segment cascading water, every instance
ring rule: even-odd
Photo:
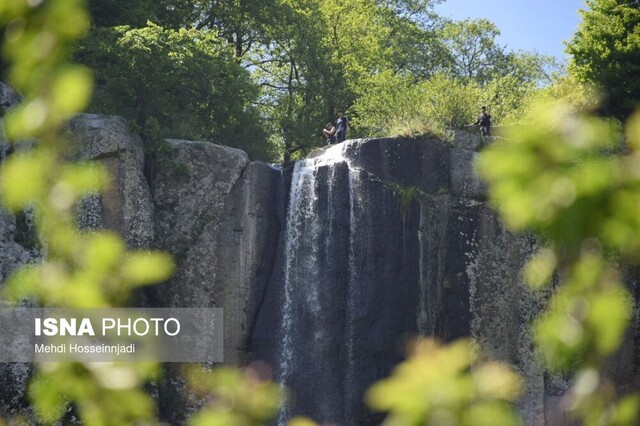
[[[335,198],[341,196],[334,185],[341,171],[349,173],[348,164],[343,154],[344,144],[330,147],[320,156],[296,162],[292,178],[284,241],[284,280],[283,301],[281,309],[281,345],[278,356],[279,381],[285,386],[293,388],[300,374],[304,375],[306,371],[296,371],[293,361],[303,356],[315,358],[328,348],[327,343],[333,338],[327,335],[330,330],[324,320],[328,313],[324,302],[327,298],[324,292],[331,287],[332,269],[344,260],[334,259],[336,253],[332,248],[332,243],[340,231],[340,225],[336,224],[337,214],[341,213]],[[331,416],[330,398],[322,398],[319,402],[320,416]],[[283,424],[290,415],[289,409],[284,408],[279,415],[279,424]],[[301,336],[297,321],[305,320],[305,337]],[[305,340],[303,348],[298,344],[301,337]]]
[[[306,415],[321,423],[349,425],[361,424],[367,415],[362,399],[367,386],[387,373],[403,354],[397,350],[398,336],[416,329],[415,315],[406,311],[406,306],[415,303],[419,281],[412,275],[408,280],[407,274],[418,268],[406,268],[405,261],[417,266],[417,259],[405,259],[403,253],[420,251],[407,249],[397,197],[381,180],[349,162],[362,141],[349,141],[326,149],[319,154],[296,163],[293,172],[280,262],[279,335],[274,356],[277,380],[291,391],[292,400],[280,413],[278,423],[283,424],[294,415]],[[386,307],[380,312],[381,299]]]

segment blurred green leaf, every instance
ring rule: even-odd
[[[524,275],[527,282],[533,289],[539,289],[549,284],[556,269],[557,265],[557,258],[553,250],[545,248],[538,251],[530,261],[525,264]]]
[[[502,407],[496,410],[496,414],[505,414],[496,418],[494,425],[515,424],[511,422],[499,423],[506,419],[518,419],[512,407],[502,402],[515,400],[521,392],[520,379],[511,369],[502,364],[495,362],[486,363],[473,367],[476,356],[473,346],[465,339],[446,346],[441,345],[432,340],[421,340],[416,342],[408,359],[396,367],[391,376],[376,383],[367,391],[365,398],[369,406],[375,410],[390,412],[384,423],[389,425],[438,424],[474,424],[464,422],[473,410],[478,410],[484,413],[493,412],[489,407]],[[481,410],[479,404],[487,404],[486,409]]]
[[[620,400],[615,408],[615,415],[612,424],[617,426],[634,425],[638,423],[638,420],[640,408],[640,395],[634,394],[623,398]]]
[[[481,402],[471,406],[464,415],[463,420],[463,425],[474,426],[517,426],[522,424],[522,422],[515,413],[511,407],[499,402]]]
[[[225,425],[259,425],[273,418],[282,400],[282,392],[278,384],[262,379],[256,375],[250,366],[243,371],[229,367],[221,367],[208,371],[200,367],[192,367],[187,374],[188,380],[193,390],[202,395],[208,395],[210,404],[190,419],[189,424],[194,425],[216,424]]]
[[[122,272],[125,279],[137,285],[143,285],[162,281],[168,279],[174,270],[174,265],[171,256],[163,253],[147,252],[130,252],[122,265]]]
[[[46,172],[52,166],[51,157],[47,155],[45,151],[39,150],[26,153],[15,154],[9,157],[5,162],[0,172],[0,187],[3,203],[15,212],[26,208],[31,205],[42,201],[46,192],[47,177]]]
[[[90,70],[78,67],[74,67],[61,70],[55,79],[52,85],[52,96],[54,100],[51,106],[52,111],[63,116],[74,114],[81,111],[87,106],[91,96],[92,84]]]

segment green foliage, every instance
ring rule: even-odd
[[[358,116],[351,121],[369,134],[387,136],[407,133],[426,126],[424,119],[427,114],[427,104],[424,100],[425,96],[423,85],[417,84],[412,78],[395,76],[390,70],[371,76],[361,90],[362,95],[356,100],[354,107],[358,112]]]
[[[55,2],[50,1],[36,7],[33,3],[23,0],[9,1],[5,0],[0,3],[0,25],[6,25],[3,48],[3,53],[6,60],[12,63],[7,78],[16,86],[23,90],[23,95],[32,101],[22,106],[22,112],[26,109],[36,113],[36,123],[32,124],[34,133],[39,131],[45,124],[44,119],[48,113],[57,114],[48,110],[51,105],[44,103],[44,99],[36,99],[44,87],[53,88],[61,80],[65,79],[65,70],[62,66],[69,52],[68,43],[84,33],[88,27],[87,13],[80,7],[82,0],[70,0]],[[52,124],[58,124],[63,120],[59,117],[51,117],[51,123],[46,123],[47,128]],[[86,92],[77,101],[80,106],[86,100]],[[46,99],[50,101],[65,98],[63,94]],[[87,87],[86,81],[78,81],[78,87]],[[22,116],[23,121],[29,121],[27,117]],[[52,27],[45,30],[45,24]]]
[[[534,108],[524,125],[512,128],[507,134],[507,141],[495,144],[483,152],[478,163],[479,172],[489,181],[491,202],[501,213],[506,223],[514,230],[533,230],[539,232],[550,243],[532,258],[525,269],[525,278],[535,288],[544,288],[556,275],[560,282],[550,301],[549,308],[538,320],[535,326],[535,340],[548,367],[576,374],[576,380],[570,393],[572,410],[588,425],[614,424],[619,425],[636,425],[639,399],[635,394],[618,401],[614,385],[602,370],[603,364],[618,348],[630,321],[633,309],[632,298],[622,282],[618,264],[621,260],[636,264],[640,250],[640,222],[637,218],[637,208],[640,197],[640,182],[637,150],[640,146],[640,116],[627,123],[625,138],[621,129],[610,122],[582,115],[565,103],[542,103]],[[625,139],[628,149],[623,149],[621,142]]]
[[[164,169],[169,171],[172,176],[172,178],[178,181],[187,181],[190,174],[189,166],[183,162],[174,159],[174,151],[169,143],[165,141],[161,141],[157,143],[156,152],[155,150],[157,164]]]
[[[190,22],[198,17],[200,12],[199,8],[204,6],[207,1],[191,0],[129,0],[125,1],[117,0],[90,0],[87,6],[91,17],[92,25],[100,27],[111,27],[123,25],[128,25],[135,28],[140,28],[146,26],[147,22],[151,21],[170,28],[179,28],[185,26]]]
[[[262,110],[264,115],[268,117],[271,125],[270,138],[279,148],[285,162],[293,158],[303,156],[321,142],[321,129],[324,123],[333,120],[332,109],[341,91],[336,87],[339,73],[331,59],[330,52],[323,40],[327,23],[323,18],[318,0],[282,1],[277,9],[278,16],[273,19],[266,33],[269,39],[269,43],[254,48],[245,56],[254,78],[262,87]]]
[[[231,47],[237,59],[244,57],[254,46],[267,45],[279,39],[276,34],[285,22],[291,17],[290,13],[296,8],[304,9],[306,2],[300,1],[295,2],[275,0],[263,0],[259,2],[248,0],[222,1],[200,0],[190,1],[191,9],[190,23],[198,22],[198,28],[205,28],[219,32],[221,36]]]
[[[571,56],[569,71],[579,82],[593,84],[602,90],[604,96],[602,110],[606,114],[623,120],[629,116],[640,102],[640,43],[640,6],[637,0],[587,0],[588,10],[582,12],[583,19],[578,30],[567,46],[567,51]]]
[[[140,389],[146,382],[157,377],[158,371],[156,364],[146,363],[72,363],[67,362],[43,364],[38,374],[34,376],[30,384],[29,393],[38,417],[43,423],[52,424],[65,415],[69,401],[74,402],[82,420],[87,424],[96,425],[123,425],[145,421],[151,424],[155,413],[153,399]]]
[[[424,84],[425,90],[425,95],[423,101],[427,106],[428,110],[427,119],[433,122],[435,126],[442,129],[463,128],[473,122],[479,110],[479,98],[481,94],[480,86],[473,80],[466,82],[439,74]]]
[[[496,39],[500,32],[496,25],[485,19],[469,20],[448,22],[439,30],[438,34],[446,48],[446,60],[441,64],[448,75],[466,80],[473,80],[483,86],[496,78],[509,77],[521,84],[548,84],[562,69],[555,58],[531,52],[511,52],[499,45]]]
[[[379,2],[372,0],[347,1],[343,0],[327,0],[322,2],[322,11],[329,28],[325,41],[331,47],[333,60],[344,73],[343,92],[339,101],[340,107],[344,108],[353,102],[353,96],[362,89],[370,75],[389,70],[395,73],[402,72],[424,76],[430,75],[444,52],[430,25],[435,18],[430,14],[431,2],[420,2],[421,6],[414,6],[413,13],[403,14],[408,2],[396,1]]]
[[[499,65],[504,53],[502,48],[497,44],[496,39],[500,32],[496,25],[486,19],[468,20],[447,23],[442,30],[441,34],[448,48],[448,56],[450,71],[453,76],[475,80],[481,83],[487,82],[495,72],[495,68]]]
[[[537,54],[507,52],[496,43],[497,27],[488,21],[447,22],[445,26],[433,11],[433,1],[397,0],[356,0],[252,1],[216,2],[197,0],[191,2],[135,0],[129,15],[107,0],[98,0],[91,6],[102,28],[96,29],[76,53],[79,60],[95,70],[98,89],[91,108],[99,112],[122,114],[136,122],[150,140],[152,118],[160,124],[158,138],[173,137],[210,140],[244,149],[254,158],[300,158],[323,142],[320,130],[325,122],[333,121],[338,109],[345,109],[352,120],[351,136],[378,134],[416,134],[442,131],[472,122],[481,103],[490,105],[496,122],[519,119],[521,106],[534,87],[549,78],[550,59]],[[192,28],[178,31],[157,28],[116,29],[105,27],[125,23],[139,28],[141,14],[170,28]],[[251,74],[237,74],[240,63]],[[212,58],[198,59],[205,49]],[[446,98],[438,92],[442,87],[448,89]],[[197,52],[183,56],[180,51]],[[469,58],[471,46],[476,52]],[[224,70],[212,74],[209,69]]]
[[[88,10],[90,14],[93,25],[104,27],[108,27],[122,25],[131,25],[135,27],[140,27],[145,25],[148,20],[156,21],[156,11],[154,6],[154,2],[147,0],[130,0],[126,2],[115,0],[93,0],[88,3]]]
[[[433,424],[504,426],[521,424],[519,419],[510,403],[516,400],[521,390],[521,383],[519,377],[503,364],[495,362],[476,363],[478,358],[469,342],[462,340],[444,347],[431,340],[422,340],[415,343],[410,357],[395,369],[392,376],[377,383],[367,392],[366,401],[374,410],[390,412],[383,425],[410,425]]]
[[[275,123],[269,134],[288,155],[308,148],[318,120],[354,103],[359,114],[354,123],[374,133],[415,129],[445,129],[464,125],[473,119],[480,104],[489,105],[496,124],[518,121],[550,65],[545,58],[528,54],[508,54],[495,46],[496,27],[487,22],[449,23],[444,29],[448,43],[438,42],[429,1],[324,0],[268,2],[264,15],[258,2],[164,2],[136,1],[128,19],[107,0],[92,3],[102,26],[123,23],[139,26],[149,12],[170,27],[199,23],[205,30],[171,30],[159,26],[98,28],[76,49],[76,58],[96,70],[95,108],[133,119],[151,141],[170,136],[209,139],[247,149],[253,156],[269,158],[255,105]],[[636,394],[618,400],[613,383],[602,373],[601,365],[618,347],[633,308],[616,261],[634,261],[640,253],[640,220],[636,212],[640,197],[640,116],[626,124],[628,150],[623,150],[621,128],[578,114],[564,103],[532,108],[530,116],[506,134],[509,142],[495,144],[482,155],[478,167],[491,185],[491,200],[513,230],[536,230],[551,242],[530,261],[524,274],[534,288],[544,288],[557,276],[560,283],[550,302],[550,310],[537,321],[534,335],[548,366],[577,373],[570,395],[571,405],[587,424],[635,425],[640,399]],[[4,54],[11,63],[9,81],[27,97],[24,103],[5,117],[10,138],[39,138],[38,148],[10,156],[0,171],[0,193],[4,204],[14,211],[32,209],[47,250],[47,261],[19,271],[5,288],[4,296],[14,300],[32,297],[44,304],[75,307],[108,306],[124,302],[132,289],[168,277],[172,262],[162,254],[127,250],[121,239],[110,232],[79,233],[74,222],[76,204],[82,197],[106,190],[108,178],[96,164],[66,164],[59,132],[68,117],[85,107],[91,94],[91,77],[85,69],[65,65],[71,43],[88,28],[87,14],[79,0],[0,0],[0,25],[6,26]],[[442,347],[430,340],[417,343],[412,356],[366,394],[372,408],[391,413],[385,424],[425,424],[511,425],[519,422],[510,405],[521,389],[520,381],[507,367],[496,363],[479,364],[467,341]],[[40,365],[29,390],[40,422],[53,423],[62,419],[71,403],[86,424],[128,424],[154,421],[154,403],[141,387],[159,374],[154,364],[60,363]],[[573,70],[576,79],[603,85],[612,113],[625,112],[638,98],[628,76],[637,74],[637,1],[592,0],[585,21],[569,48],[574,55]],[[281,400],[280,388],[251,371],[221,370],[191,372],[190,382],[211,403],[191,420],[193,424],[260,424],[272,418]],[[475,69],[463,50],[478,43],[481,64]],[[404,207],[416,197],[416,188],[396,188]],[[574,92],[568,83],[544,90],[548,96]],[[572,105],[583,105],[589,96],[581,90]],[[456,69],[457,78],[440,74],[439,70]],[[179,6],[174,21],[167,12]],[[240,61],[254,73],[244,72]],[[109,17],[99,9],[115,12]]]
[[[509,52],[504,55],[496,70],[498,75],[503,76],[510,76],[522,83],[533,83],[539,85],[544,85],[553,84],[564,75],[564,66],[554,57],[531,52],[517,51],[519,52]]]
[[[243,371],[228,367],[221,367],[210,371],[200,367],[191,369],[188,373],[188,380],[193,390],[201,396],[208,396],[209,404],[189,420],[189,424],[193,426],[246,426],[264,424],[275,416],[282,399],[281,390],[278,384],[261,379],[259,372],[250,367]]]
[[[637,185],[632,177],[617,171],[625,169],[625,159],[618,156],[603,156],[605,152],[613,150],[620,146],[621,138],[618,128],[607,122],[574,114],[568,106],[561,104],[543,104],[533,109],[525,124],[513,128],[507,134],[510,144],[500,144],[500,149],[492,149],[482,156],[479,166],[485,177],[492,183],[492,201],[502,212],[508,225],[517,230],[533,228],[555,239],[574,253],[578,251],[583,237],[595,237],[608,246],[621,237],[620,233],[610,231],[614,225],[610,222],[615,216],[608,218],[602,214],[602,210],[615,212],[619,194],[605,190],[612,187],[623,189]]]
[[[553,83],[539,92],[532,101],[532,106],[536,104],[540,101],[552,101],[561,100],[569,106],[577,110],[586,112],[590,111],[594,111],[599,107],[600,97],[596,89],[591,86],[586,86],[579,83],[572,76],[568,75],[554,79]]]
[[[366,133],[375,135],[416,134],[431,129],[445,135],[450,129],[470,127],[469,123],[473,122],[481,105],[488,105],[492,118],[493,126],[509,125],[522,119],[543,86],[556,80],[560,68],[552,58],[529,52],[508,52],[497,44],[496,37],[499,33],[495,25],[486,20],[467,21],[460,22],[448,22],[442,27],[423,31],[423,37],[435,36],[439,43],[431,42],[430,47],[439,53],[423,63],[422,72],[412,68],[398,68],[389,60],[382,60],[378,68],[364,69],[359,79],[360,85],[353,89],[357,96],[353,105],[358,114],[353,124]]]
[[[532,83],[520,83],[515,76],[497,77],[483,86],[474,80],[464,80],[438,74],[425,81],[417,82],[411,77],[395,75],[388,71],[371,77],[361,95],[356,101],[354,107],[360,115],[353,122],[370,134],[381,135],[414,134],[434,132],[443,135],[451,129],[470,128],[478,113],[481,105],[489,105],[493,125],[510,124],[522,119],[529,106],[530,101],[539,89]]]
[[[414,186],[403,187],[402,185],[393,182],[385,183],[385,187],[391,190],[396,193],[399,199],[400,203],[400,209],[403,219],[403,223],[406,223],[410,210],[411,206],[418,198],[422,192],[418,187]]]
[[[147,138],[164,137],[204,140],[244,149],[254,158],[267,160],[271,158],[258,112],[252,105],[258,95],[258,89],[253,83],[248,72],[235,62],[216,32],[191,29],[172,30],[150,23],[144,28],[121,27],[95,29],[79,44],[75,55],[77,60],[92,67],[95,73],[96,89],[91,107],[96,112],[121,115],[135,122]]]
[[[550,309],[536,324],[536,339],[542,348],[548,364],[553,368],[568,371],[575,365],[596,365],[598,361],[613,353],[618,347],[631,315],[631,300],[614,269],[609,267],[597,253],[586,252],[567,272],[567,279],[554,295]]]

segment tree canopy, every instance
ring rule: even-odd
[[[141,29],[122,26],[95,29],[76,49],[76,60],[94,67],[96,87],[91,108],[103,112],[121,115],[135,122],[145,137],[166,137],[210,140],[217,143],[243,148],[254,157],[269,159],[265,144],[257,143],[265,138],[258,112],[254,105],[258,95],[258,88],[253,84],[249,72],[235,62],[214,31],[189,29],[172,30],[150,23]]]
[[[567,46],[567,51],[572,57],[569,70],[579,82],[594,84],[603,92],[602,113],[622,119],[629,116],[640,102],[640,20],[640,0],[586,0],[590,10],[582,11],[583,19],[578,30]]]
[[[554,63],[550,58],[531,52],[511,52],[497,42],[498,28],[487,20],[448,21],[438,16],[433,9],[436,0],[268,0],[264,1],[176,0],[134,0],[125,7],[112,0],[93,0],[90,5],[94,25],[87,38],[77,45],[76,60],[95,70],[96,88],[91,110],[123,115],[141,129],[146,139],[172,137],[204,139],[245,149],[253,158],[289,161],[302,156],[322,143],[321,130],[325,123],[335,120],[337,110],[345,110],[352,119],[352,136],[384,135],[407,126],[416,129],[434,128],[440,130],[463,125],[473,117],[479,104],[489,104],[497,121],[519,115],[525,100],[538,87],[549,82]],[[464,99],[452,99],[454,87]],[[456,118],[444,117],[442,111],[453,112]],[[445,95],[434,92],[446,88]],[[394,113],[402,108],[402,118]],[[407,109],[407,99],[414,105]]]

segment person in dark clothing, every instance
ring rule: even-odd
[[[338,117],[336,121],[336,134],[338,143],[343,142],[346,138],[347,133],[349,129],[348,118],[344,115],[344,111],[338,111]]]
[[[480,126],[480,132],[482,136],[490,136],[491,124],[491,115],[487,111],[486,106],[482,106],[481,112],[478,116],[476,121],[474,124]]]
[[[330,145],[336,143],[337,138],[336,135],[336,130],[332,123],[327,123],[324,129],[323,130],[323,134],[327,140],[327,144]]]

